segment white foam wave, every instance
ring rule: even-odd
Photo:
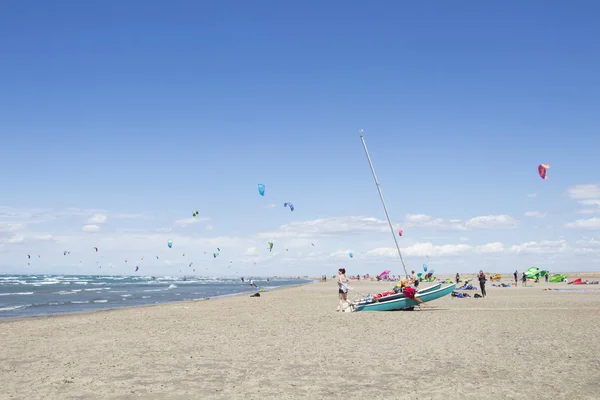
[[[19,295],[30,295],[34,293],[35,292],[19,292],[17,293],[0,293],[0,296]]]
[[[0,308],[0,311],[9,311],[20,310],[28,307],[32,305],[30,304],[26,304],[28,305],[19,305],[15,306],[7,307]]]

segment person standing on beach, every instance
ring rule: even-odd
[[[347,299],[348,288],[345,284],[349,281],[345,275],[345,271],[346,272],[345,268],[340,268],[338,271],[337,281],[338,285],[339,303],[339,307],[338,305],[337,311],[343,311],[343,302],[350,304]]]
[[[526,284],[527,278],[525,274],[525,272],[523,272],[522,276],[521,280],[522,278],[522,286],[524,286],[525,288]]]
[[[418,288],[419,283],[419,279],[417,275],[414,270],[412,270],[411,274],[411,284],[415,286],[415,288]]]
[[[458,272],[456,275],[456,284],[458,285],[460,282],[460,276]]]
[[[485,275],[482,270],[480,270],[478,276],[479,281],[480,285],[480,289],[483,297],[486,297],[486,291],[485,286],[486,280],[487,280]]]
[[[514,275],[515,286],[519,285],[518,284],[518,272],[519,271],[515,270]]]

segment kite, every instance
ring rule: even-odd
[[[199,216],[197,215],[199,214],[198,210],[195,210],[193,213],[193,217]]]
[[[398,231],[399,235],[399,236],[403,236],[403,231],[401,230]]]
[[[285,204],[284,202],[284,207],[289,207],[290,209],[290,211],[294,211],[294,207],[292,203],[286,202]]]
[[[427,268],[428,268],[426,264],[423,264],[423,268],[424,272],[427,272]]]
[[[258,184],[258,191],[261,196],[264,196],[265,192],[265,185],[263,184]]]
[[[538,167],[538,172],[540,176],[543,180],[547,180],[547,169],[550,169],[550,165],[546,164],[540,164]]]
[[[29,260],[31,258],[32,257],[28,254],[27,256]]]
[[[314,248],[314,243],[312,243],[311,244]]]
[[[159,259],[159,256],[156,256],[156,259]]]
[[[351,252],[349,252],[349,257],[352,258],[353,258],[353,253]]]
[[[96,252],[98,252],[98,248],[96,247],[92,247],[94,248]]]
[[[269,246],[269,250],[271,253],[274,244],[272,243],[274,242],[268,242]]]
[[[216,258],[219,254],[220,253],[213,253],[213,258]]]
[[[136,266],[135,272],[137,272],[139,270],[139,266]]]
[[[66,256],[68,252],[66,250],[65,252],[64,250],[63,255]]]
[[[169,248],[172,248],[173,243],[172,240],[168,240],[167,244]]]
[[[220,253],[221,249],[217,247],[218,253],[219,251]]]

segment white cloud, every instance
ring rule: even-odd
[[[435,218],[421,213],[416,215],[407,215],[405,221],[405,227],[414,227],[429,228],[438,230],[461,231],[465,231],[473,229],[511,228],[515,227],[519,224],[517,220],[507,215],[491,215],[475,217],[465,221],[458,219],[449,219]]]
[[[526,242],[518,245],[514,245],[510,247],[510,251],[514,253],[521,253],[544,254],[549,254],[562,253],[568,251],[570,247],[565,239],[562,239],[554,241],[547,241],[547,240],[538,242],[534,241]]]
[[[213,229],[214,228],[210,225],[208,225],[204,228],[208,231],[212,231]]]
[[[54,240],[54,236],[50,234],[39,234],[34,236],[34,239],[42,241]]]
[[[257,249],[256,247],[249,247],[251,248],[247,248],[247,250],[241,255],[246,256],[254,256],[258,254]]]
[[[87,232],[96,232],[100,231],[100,227],[97,225],[92,224],[90,225],[86,225],[82,227],[82,231]]]
[[[431,216],[423,214],[408,214],[405,218],[404,226],[408,228],[411,227],[426,228],[430,228],[440,230],[463,231],[468,230],[462,221],[458,219],[450,219],[448,220],[440,218],[435,218]]]
[[[480,253],[500,253],[505,251],[505,248],[503,243],[497,242],[492,242],[494,243],[490,243],[476,247],[475,250]]]
[[[528,217],[543,218],[547,216],[548,214],[547,212],[533,211],[527,211],[529,212],[525,212],[524,216]]]
[[[497,228],[513,228],[518,225],[518,221],[512,217],[505,215],[489,215],[487,216],[483,216],[472,218],[465,223],[465,226],[472,228],[488,229]]]
[[[344,250],[339,250],[335,252],[330,254],[329,257],[330,259],[339,260],[349,260],[350,258],[349,253],[353,252],[352,251],[348,249]],[[396,257],[398,256],[397,253],[397,249],[396,252]]]
[[[369,233],[389,232],[389,224],[385,221],[370,217],[354,216],[349,217],[337,217],[298,222],[294,222],[281,226],[276,232],[265,232],[258,235],[259,238],[280,238],[289,237],[310,238],[320,236],[355,235]]]
[[[199,223],[208,221],[209,219],[210,218],[202,217],[191,217],[193,218],[182,219],[176,220],[175,223],[176,224],[180,226],[186,226]]]
[[[568,189],[568,193],[571,198],[580,200],[583,199],[600,199],[600,184],[584,184],[582,185],[577,185],[573,186]]]
[[[268,204],[264,207],[267,208],[275,208],[278,206],[275,204],[271,203],[269,204]]]
[[[88,224],[102,224],[107,222],[107,216],[102,214],[95,214],[88,219]]]
[[[596,217],[592,218],[586,219],[580,219],[566,224],[565,227],[573,229],[588,229],[593,230],[600,229],[600,218]]]
[[[0,222],[0,233],[6,233],[19,231],[25,228],[26,226],[25,224],[19,223],[4,223]]]
[[[445,245],[437,246],[430,243],[418,243],[401,249],[403,256],[410,257],[441,256],[454,256],[462,254],[473,249],[472,246],[463,244],[453,245]],[[399,258],[398,253],[396,248],[376,248],[365,253],[366,257],[389,258]]]
[[[526,196],[529,198],[535,198],[537,197],[537,193],[531,193]]]
[[[140,213],[118,213],[110,216],[116,218],[121,219],[152,219],[152,217],[146,214]]]
[[[25,242],[25,238],[22,236],[18,236],[17,235],[10,237],[7,241],[7,243],[12,244],[21,244]]]

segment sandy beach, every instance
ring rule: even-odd
[[[545,287],[586,290],[599,289],[598,285],[580,286],[540,283],[532,287],[494,288],[489,281],[486,299],[459,299],[448,296],[411,312],[337,313],[337,288],[335,282],[328,281],[264,293],[259,299],[243,296],[78,314],[0,321],[0,378],[2,399],[243,399],[393,399],[406,398],[429,399],[600,399],[600,292],[567,292],[543,291]],[[358,293],[376,293],[390,288],[393,284],[381,282],[352,282],[351,298]],[[585,274],[589,280],[598,275]]]

